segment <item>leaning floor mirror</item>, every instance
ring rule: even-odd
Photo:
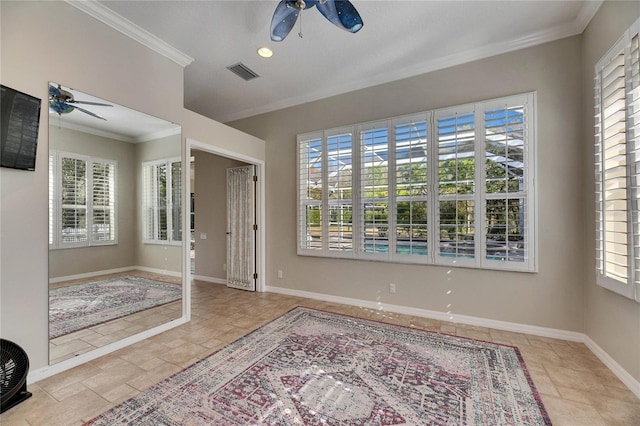
[[[49,86],[49,323],[50,365],[63,361],[145,331],[181,317],[183,291],[182,284],[182,217],[181,130],[180,126],[52,82]]]

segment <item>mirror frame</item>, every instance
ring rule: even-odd
[[[122,348],[188,322],[190,318],[190,292],[187,285],[190,275],[188,253],[186,249],[185,239],[189,234],[187,223],[188,214],[190,210],[187,205],[189,200],[188,193],[188,163],[185,153],[185,141],[182,125],[153,117],[179,127],[179,153],[181,168],[181,204],[180,208],[181,218],[182,241],[178,246],[180,271],[181,295],[181,307],[179,316],[164,323],[132,334],[126,337],[58,362],[52,363],[50,349],[48,356],[48,363],[51,374],[68,369]],[[51,152],[51,129],[56,123],[52,121],[52,117],[49,113],[48,127],[49,131],[48,143],[49,152]],[[134,196],[136,211],[139,210],[140,197],[139,193]],[[141,166],[139,166],[135,177],[136,181],[142,179]],[[140,219],[140,214],[135,214],[136,228]],[[48,255],[48,270],[51,271],[51,259]],[[126,108],[132,111],[152,117],[148,114]],[[134,243],[138,242],[139,235],[133,238]]]

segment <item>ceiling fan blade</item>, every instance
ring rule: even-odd
[[[109,104],[93,102],[83,101],[74,100],[72,101],[66,101],[73,104],[83,104],[87,105],[102,106],[111,107],[114,105]]]
[[[82,108],[78,107],[79,106],[74,106],[76,110],[78,110],[84,113],[100,119],[107,121],[105,118],[97,114]]]
[[[271,39],[277,42],[282,41],[289,33],[295,24],[298,18],[299,10],[293,7],[288,6],[286,0],[281,0],[275,10],[271,23]]]
[[[321,12],[323,16],[335,25],[344,30],[354,33],[360,30],[363,26],[363,22],[359,14],[350,1],[346,0],[328,0],[323,3],[318,2],[317,9]]]
[[[62,114],[66,114],[72,112],[75,108],[74,106],[64,102],[58,100],[52,99],[49,102],[49,106],[52,111],[60,115]]]

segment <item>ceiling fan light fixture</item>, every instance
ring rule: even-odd
[[[273,56],[273,51],[267,47],[262,47],[257,50],[258,55],[264,58],[269,58]]]

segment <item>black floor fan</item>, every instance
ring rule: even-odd
[[[0,413],[4,412],[33,395],[27,391],[27,386],[26,382],[29,366],[29,361],[26,353],[21,347],[14,343],[4,339],[0,339],[0,397],[1,401],[0,408]]]

